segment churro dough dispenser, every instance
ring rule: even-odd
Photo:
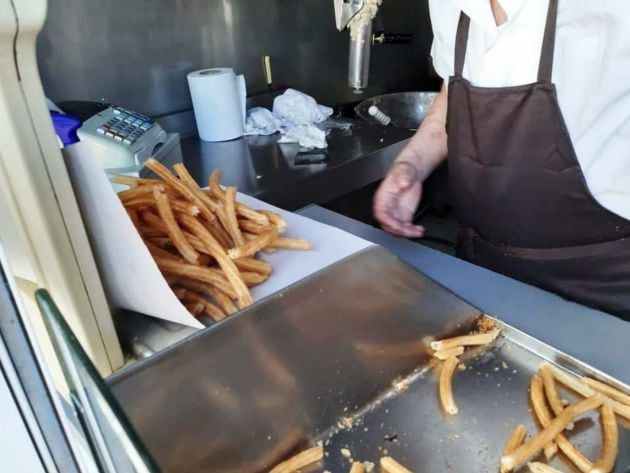
[[[383,0],[334,0],[336,26],[340,32],[347,28],[350,35],[350,40],[348,74],[348,85],[358,94],[362,93],[368,84],[371,48],[373,40],[373,21]]]

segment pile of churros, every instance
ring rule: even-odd
[[[217,322],[254,302],[249,289],[263,282],[271,275],[272,267],[268,262],[257,258],[259,252],[272,252],[278,249],[309,250],[313,248],[307,240],[281,237],[288,225],[281,216],[272,212],[252,209],[236,200],[236,189],[232,187],[223,188],[219,183],[220,173],[217,169],[210,176],[208,189],[200,188],[182,163],[173,166],[174,173],[154,159],[150,159],[144,164],[159,178],[148,179],[126,176],[112,176],[112,182],[130,187],[118,195],[130,218],[175,294],[192,315],[199,317],[205,315]]]
[[[439,377],[439,395],[441,404],[443,409],[446,414],[451,415],[457,414],[459,410],[457,405],[454,399],[452,385],[453,376],[458,366],[460,361],[459,357],[464,354],[466,348],[476,346],[484,346],[493,342],[500,333],[500,329],[487,324],[488,318],[483,317],[478,328],[487,331],[468,335],[459,336],[431,342],[430,346],[433,351],[433,356],[442,362]]]
[[[602,382],[586,377],[576,378],[558,369],[547,363],[543,363],[531,380],[530,395],[533,412],[542,429],[537,435],[526,441],[526,428],[522,425],[517,426],[509,438],[500,461],[500,472],[509,472],[530,460],[542,451],[548,462],[560,449],[581,473],[608,473],[614,470],[618,451],[618,429],[616,414],[630,421],[630,396]],[[603,440],[602,450],[598,459],[593,463],[564,436],[564,430],[573,430],[573,422],[576,417],[599,408]],[[585,399],[567,405],[560,399],[556,386],[556,381]],[[528,466],[533,473],[558,473],[558,470],[540,462],[531,462]]]

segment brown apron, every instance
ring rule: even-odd
[[[457,32],[455,56],[455,74],[449,81],[448,119],[449,179],[462,229],[458,246],[458,255],[474,263],[559,294],[573,300],[613,313],[630,321],[630,222],[606,209],[597,202],[588,189],[558,104],[552,73],[558,0],[550,0],[537,82],[522,86],[495,88],[475,87],[462,77],[471,19],[462,12]]]

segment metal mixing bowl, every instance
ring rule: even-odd
[[[400,92],[373,97],[365,100],[355,107],[355,111],[359,117],[368,122],[373,123],[379,123],[367,112],[371,105],[375,105],[383,112],[391,118],[391,125],[402,128],[416,129],[420,125],[433,102],[439,93],[436,92]]]

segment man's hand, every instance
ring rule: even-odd
[[[422,181],[418,172],[411,162],[397,161],[392,167],[375,194],[373,207],[374,215],[387,232],[410,238],[421,238],[424,234],[424,227],[413,224],[412,220],[421,198],[422,190]]]

